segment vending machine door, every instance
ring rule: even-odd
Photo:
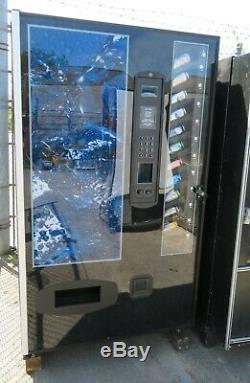
[[[202,248],[202,257],[200,269],[200,277],[197,316],[197,323],[199,327],[202,341],[207,345],[211,346],[219,342],[224,343],[227,350],[234,344],[250,341],[250,315],[248,307],[248,291],[250,286],[249,269],[249,240],[250,236],[249,225],[250,190],[249,163],[250,111],[250,54],[240,56],[224,59],[219,62],[217,79],[212,142],[210,167],[207,187],[208,195],[205,212]]]
[[[209,149],[209,115],[212,111],[214,80],[218,46],[218,38],[128,26],[78,20],[14,13],[13,46],[20,59],[14,63],[16,95],[17,148],[17,162],[18,166],[20,283],[22,306],[23,354],[38,353],[64,344],[96,338],[131,334],[191,323],[192,319],[195,284],[204,197],[206,190],[206,171]]]
[[[249,170],[250,164],[250,149],[249,145],[250,139],[250,53],[235,59],[231,84],[232,88],[239,88],[240,92],[239,102],[232,98],[233,109],[232,114],[235,120],[237,120],[241,127],[242,142],[243,146],[241,153],[241,165],[236,162],[234,172],[239,175],[240,187],[235,194],[237,203],[237,220],[235,220],[235,226],[236,230],[233,239],[233,258],[231,278],[231,288],[229,301],[225,344],[227,350],[234,344],[250,342],[250,314],[248,302],[248,294],[250,286],[250,189],[250,174]],[[237,104],[241,101],[241,107]]]

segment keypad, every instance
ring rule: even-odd
[[[138,158],[141,159],[149,159],[153,158],[154,146],[154,137],[152,136],[139,136],[139,143]]]

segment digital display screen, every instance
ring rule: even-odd
[[[141,106],[140,111],[140,128],[143,129],[156,129],[156,107],[150,106]]]
[[[141,94],[142,97],[157,97],[158,90],[158,86],[142,85],[142,89]]]
[[[138,166],[138,182],[139,184],[146,183],[152,183],[152,176],[153,164],[151,163],[139,163]]]

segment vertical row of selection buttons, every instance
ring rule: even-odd
[[[202,120],[204,94],[204,90],[207,56],[207,48],[199,46],[192,45],[192,50],[196,49],[200,50],[198,60],[192,65],[196,72],[195,76],[190,70],[191,57],[190,53],[186,53],[174,58],[172,77],[172,95],[171,102],[170,119],[169,141],[170,169],[175,172],[172,174],[171,183],[174,189],[166,195],[166,202],[171,202],[180,197],[184,197],[185,201],[185,207],[182,213],[185,217],[187,223],[191,227],[193,216],[193,202],[194,194],[187,191],[184,196],[180,196],[181,192],[180,183],[184,180],[177,169],[182,165],[181,154],[184,148],[190,150],[190,160],[188,160],[190,173],[190,177],[186,180],[187,184],[192,186],[190,189],[197,183],[197,166],[199,163],[199,139]],[[185,120],[188,116],[190,109],[192,112],[192,125],[191,130],[192,140],[191,145],[183,142],[184,138],[181,139],[182,134],[186,131]],[[187,103],[189,96],[188,88],[190,80],[196,82],[197,90],[193,102],[193,108],[188,108]],[[165,216],[168,222],[170,216],[178,217],[180,210],[178,202],[174,208],[165,206],[166,211]],[[176,45],[183,44],[184,47],[190,43],[175,42]]]

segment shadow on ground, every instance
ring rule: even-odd
[[[194,333],[190,332],[192,343],[189,350],[184,352],[178,352],[174,350],[165,334],[157,333],[142,336],[119,339],[125,341],[129,345],[151,345],[151,350],[146,362],[140,362],[136,359],[128,358],[120,359],[108,358],[104,359],[100,355],[101,346],[109,343],[104,341],[64,347],[59,350],[45,354],[43,358],[43,369],[34,375],[34,383],[67,383],[71,382],[78,383],[128,383],[204,383],[250,383],[250,346],[237,347],[228,352],[224,351],[222,346],[211,348],[203,347]]]

